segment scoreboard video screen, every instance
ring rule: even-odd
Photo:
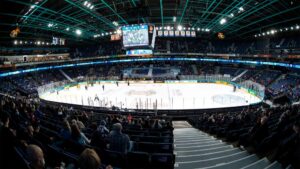
[[[149,40],[148,25],[132,25],[128,26],[124,26],[121,28],[123,37],[123,45],[125,48],[128,47],[142,46],[146,46],[149,45]]]

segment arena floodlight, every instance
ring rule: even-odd
[[[91,5],[91,3],[89,3],[85,6],[89,8]]]
[[[170,30],[170,26],[167,26],[167,30]]]
[[[16,39],[14,42],[14,45],[18,45],[18,41]]]
[[[295,28],[293,26],[289,29],[293,30]]]
[[[119,28],[116,32],[118,33],[116,34],[121,34],[122,33],[120,29]]]
[[[234,17],[234,14],[232,13],[228,16],[232,18]]]
[[[224,18],[223,17],[220,21],[220,24],[223,25],[228,21]]]
[[[48,25],[49,29],[51,27],[53,27],[53,25],[54,24],[50,23]]]
[[[281,32],[284,30],[280,29],[280,33]]]
[[[23,42],[26,44],[27,44],[27,41]]]
[[[285,28],[286,31],[288,31],[288,28]]]
[[[37,41],[37,45],[40,45],[42,43],[39,41]]]
[[[82,31],[78,29],[77,29],[75,33],[79,36],[80,35],[82,34]]]
[[[272,30],[269,32],[273,35],[276,33],[274,32],[276,31]]]
[[[67,26],[66,31],[69,31],[71,29],[68,27]]]
[[[271,33],[268,31],[267,34],[268,35]]]
[[[180,32],[182,30],[182,26],[180,25],[179,24],[177,28]]]
[[[176,22],[177,18],[176,16],[173,16],[173,22]]]
[[[210,32],[210,29],[206,28],[205,30],[206,32]]]
[[[257,35],[254,35],[254,37],[257,37]]]
[[[93,5],[90,7],[91,11],[94,7],[94,5]]]
[[[262,33],[263,36],[265,36],[265,33]]]
[[[198,26],[197,31],[200,31],[200,28]]]
[[[84,6],[87,6],[87,3],[89,2],[85,1],[84,2]]]
[[[244,11],[244,8],[243,7],[239,7],[239,11],[242,12]]]
[[[300,29],[299,25],[297,25],[296,28],[297,30]]]

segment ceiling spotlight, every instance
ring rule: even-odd
[[[241,11],[244,11],[244,9],[245,8],[241,7],[240,6],[239,11],[243,12]]]
[[[71,29],[68,27],[67,26],[66,31],[69,31]]]
[[[226,23],[228,21],[224,18],[223,17],[220,21],[221,26],[222,25]]]
[[[275,31],[273,30],[272,29],[270,33],[272,34],[275,34]]]
[[[119,25],[117,21],[113,21],[113,23],[112,21],[113,25],[118,26]]]
[[[173,22],[176,22],[177,18],[176,16],[173,16]]]
[[[170,26],[167,26],[167,30],[170,30]]]
[[[234,14],[232,13],[228,16],[232,18],[234,17]]]
[[[39,41],[37,41],[37,45],[40,45],[42,43]]]
[[[280,29],[280,33],[281,32],[284,30]]]
[[[268,35],[271,33],[268,31],[267,34]]]
[[[200,28],[198,26],[197,31],[200,31]]]
[[[180,32],[182,30],[182,26],[180,25],[179,24],[177,28]]]
[[[293,27],[289,28],[292,30],[295,28]]]
[[[117,34],[121,34],[121,30],[119,28],[117,31]]]
[[[296,27],[297,30],[300,28],[298,24]]]
[[[89,2],[85,1],[84,2],[84,6],[87,6],[87,3]]]
[[[82,33],[82,31],[78,29],[77,28],[76,33],[77,35],[81,35]]]
[[[288,28],[285,28],[286,31],[288,31]]]
[[[94,5],[93,5],[90,7],[91,11],[94,7]]]
[[[205,31],[207,32],[211,32],[209,31],[211,30],[206,28]]]
[[[257,35],[254,35],[254,37],[257,37]]]
[[[14,42],[14,45],[17,45],[18,43],[18,41],[16,39]]]
[[[91,3],[89,3],[85,6],[89,8],[91,5]]]
[[[262,33],[263,36],[265,36],[265,33]]]

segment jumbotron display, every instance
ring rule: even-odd
[[[128,26],[124,26],[122,27],[123,41],[123,45],[125,48],[128,47],[142,46],[146,46],[150,43],[149,42],[148,25],[132,25]]]

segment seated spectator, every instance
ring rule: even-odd
[[[71,128],[69,122],[66,120],[64,120],[63,124],[63,128],[61,129],[59,134],[60,134],[61,137],[65,140],[69,139],[71,136]]]
[[[159,120],[157,118],[152,125],[152,129],[162,129],[162,126]]]
[[[105,119],[104,121],[103,119],[100,123],[100,124],[93,133],[92,136],[91,141],[91,145],[94,146],[99,147],[101,149],[105,149],[106,147],[107,142],[106,139],[107,135],[108,137],[109,131],[106,127],[105,125],[106,125]]]
[[[73,124],[71,127],[71,139],[72,139],[78,143],[82,145],[90,144],[90,140],[86,137],[84,133],[82,133],[77,125],[78,124]]]
[[[33,169],[43,169],[45,165],[45,161],[43,152],[41,148],[39,146],[31,144],[31,145],[28,146],[26,152],[27,150],[28,161],[29,159],[30,165],[32,168]]]
[[[80,169],[98,169],[102,168],[101,165],[101,160],[96,151],[92,149],[88,148],[86,148],[81,154],[78,161],[78,166],[79,164]],[[113,168],[109,165],[104,169],[111,169]]]
[[[1,159],[0,168],[11,168],[10,163],[11,159],[14,159],[14,152],[13,148],[16,142],[16,136],[15,131],[9,128],[9,125],[10,121],[9,116],[5,113],[1,112],[1,121],[2,125],[0,129],[0,139],[1,137],[0,146],[0,157]]]
[[[130,150],[130,139],[128,135],[122,133],[122,125],[119,123],[115,123],[113,126],[112,130],[109,135],[108,137],[109,141],[109,148],[110,150],[119,152],[126,153]]]

